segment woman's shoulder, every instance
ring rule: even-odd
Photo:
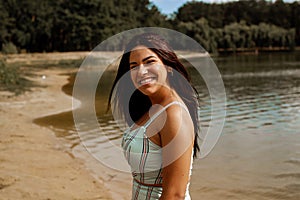
[[[176,119],[178,117],[182,117],[184,115],[189,115],[189,112],[186,106],[183,102],[179,101],[172,101],[172,102],[168,104],[165,106],[168,117],[174,117]]]
[[[167,127],[170,126],[178,129],[179,128],[185,126],[189,127],[193,127],[192,120],[187,108],[183,102],[176,101],[173,101],[171,105],[167,104],[169,105],[166,109],[166,113],[167,117],[166,119],[166,123],[165,123]]]
[[[175,142],[172,143],[177,145],[174,146],[181,145],[186,142],[186,146],[188,146],[193,143],[194,128],[192,120],[190,115],[187,110],[186,111],[185,105],[177,104],[173,104],[167,108],[166,111],[166,120],[163,127],[160,132],[163,147],[175,139]],[[190,135],[191,137],[188,136]]]

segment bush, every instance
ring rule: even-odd
[[[18,52],[17,47],[11,42],[9,42],[5,44],[2,44],[2,53],[7,54],[17,54]]]
[[[20,75],[18,68],[12,66],[8,66],[3,60],[0,60],[0,90],[5,90],[13,92],[16,94],[19,94],[25,90],[26,80],[27,79],[22,78]]]

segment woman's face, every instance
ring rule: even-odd
[[[138,88],[142,93],[146,95],[150,95],[155,93],[161,89],[169,85],[167,81],[167,69],[166,67],[157,55],[157,54],[152,51],[144,46],[137,46],[131,51],[129,59],[130,66],[131,78],[136,88]]]

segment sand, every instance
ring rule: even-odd
[[[55,136],[50,129],[39,126],[31,122],[37,118],[72,109],[72,98],[63,93],[61,89],[63,85],[67,83],[68,76],[66,74],[76,69],[65,69],[50,68],[46,69],[40,69],[34,72],[36,76],[30,78],[34,83],[43,87],[34,87],[29,91],[17,96],[12,96],[9,92],[1,91],[0,96],[0,199],[23,199],[21,200],[32,199],[54,200],[82,199],[86,200],[93,199],[111,199],[111,191],[104,186],[104,181],[95,178],[85,166],[84,161],[74,157],[72,153],[65,147],[63,140]]]

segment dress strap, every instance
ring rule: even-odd
[[[163,107],[164,108],[160,110],[151,117],[150,118],[145,124],[144,127],[146,130],[148,126],[163,112],[169,107],[175,104],[178,105],[179,105],[184,108],[187,112],[189,112],[185,105],[182,103],[178,101],[174,101],[170,103]]]

